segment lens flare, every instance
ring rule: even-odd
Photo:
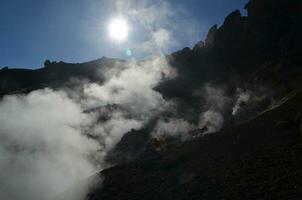
[[[131,49],[129,48],[127,48],[126,51],[126,56],[131,57],[132,57],[133,53]]]

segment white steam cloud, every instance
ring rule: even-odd
[[[105,154],[119,141],[125,133],[133,129],[139,129],[145,125],[148,121],[163,111],[169,109],[170,103],[165,101],[160,93],[153,90],[156,85],[162,81],[176,76],[176,72],[170,67],[164,57],[159,57],[151,60],[140,62],[135,62],[133,61],[126,64],[123,69],[119,71],[113,69],[103,85],[93,84],[84,85],[84,94],[88,100],[85,101],[86,107],[103,107],[107,105],[118,105],[119,109],[110,110],[103,109],[102,116],[105,116],[110,119],[103,122],[99,122],[97,126],[94,127],[93,133],[102,140],[102,152]]]
[[[77,90],[65,89],[61,91],[55,91],[50,89],[38,90],[25,95],[10,95],[3,98],[0,102],[0,199],[15,200],[48,200],[57,199],[70,200],[80,200],[84,198],[88,184],[86,180],[107,165],[102,161],[108,151],[120,140],[123,135],[132,129],[140,129],[151,119],[170,107],[170,102],[165,101],[160,93],[152,89],[162,81],[175,77],[178,73],[171,69],[163,56],[140,62],[132,61],[107,67],[101,72],[105,79],[104,84],[86,83]],[[143,32],[147,33],[140,44],[136,48],[146,53],[157,53],[162,54],[168,49],[177,45],[178,38],[199,38],[200,33],[196,34],[196,29],[191,27],[194,23],[173,24],[177,12],[165,1],[159,1],[155,3],[146,0],[140,1],[129,1],[117,0],[116,5],[120,14],[128,16],[132,20],[136,20]],[[157,134],[167,133],[176,135],[184,140],[182,133],[195,127],[184,120],[172,119],[167,122],[161,120],[157,130]],[[78,188],[70,192],[73,194],[63,195],[72,188]]]
[[[196,127],[185,120],[183,119],[178,119],[173,118],[169,119],[161,119],[158,121],[156,126],[153,131],[151,135],[155,138],[164,138],[171,137],[180,139],[180,141],[185,141],[192,138],[192,136],[188,134],[191,131],[195,129],[196,129]]]
[[[200,97],[203,101],[203,106],[202,106],[198,124],[194,124],[189,122],[184,119],[173,118],[163,119],[159,120],[151,135],[155,138],[166,138],[171,137],[180,139],[180,141],[185,141],[193,138],[197,136],[203,136],[207,134],[219,131],[223,126],[225,121],[224,114],[227,108],[230,104],[231,100],[225,93],[223,87],[218,87],[208,84],[200,90],[196,91],[195,95]]]
[[[242,104],[246,103],[250,100],[251,96],[250,91],[243,91],[242,89],[238,88],[237,91],[237,98],[236,103],[232,110],[232,115],[236,115],[237,113],[240,109],[242,105]]]
[[[169,103],[165,101],[161,95],[152,89],[160,82],[166,79],[174,77],[176,73],[169,66],[164,57],[142,62],[129,62],[121,66],[119,64],[103,71],[106,80],[102,86],[95,83],[86,83],[77,90],[64,89],[64,91],[56,91],[48,89],[34,91],[26,95],[12,95],[4,97],[0,103],[0,199],[17,200],[48,200],[60,198],[64,196],[63,200],[81,200],[85,195],[88,184],[85,180],[106,166],[104,159],[107,152],[113,148],[123,135],[133,129],[139,129],[151,119],[169,107]],[[73,188],[77,188],[67,195],[65,191],[69,191]]]
[[[84,92],[88,98],[89,102],[85,102],[90,106],[103,106],[109,104],[116,104],[121,105],[130,109],[131,113],[138,115],[143,118],[142,112],[149,115],[154,111],[159,110],[165,105],[165,102],[161,95],[152,89],[161,81],[172,78],[176,76],[176,71],[169,67],[168,63],[164,57],[159,57],[147,61],[139,62],[132,61],[125,64],[124,68],[120,70],[112,70],[109,76],[103,85],[93,84],[85,85]]]
[[[227,107],[230,102],[230,98],[226,95],[224,90],[220,87],[215,87],[211,85],[206,85],[204,89],[202,91],[203,96],[205,100],[203,108],[204,112],[201,113],[199,122],[198,127],[203,130],[202,135],[219,131],[223,126],[224,122],[224,113]]]
[[[74,102],[63,92],[56,92],[48,89],[31,92],[29,95],[11,96],[7,96],[0,102],[0,198],[10,200],[30,200],[51,199],[63,192],[75,184],[92,175],[96,170],[89,160],[89,155],[96,152],[98,148],[97,143],[82,134],[82,129],[90,123],[90,116],[84,114],[79,106]]]
[[[203,130],[202,135],[219,131],[223,126],[224,120],[223,115],[219,112],[213,110],[209,110],[205,112],[200,116],[200,118],[199,125],[197,126]]]

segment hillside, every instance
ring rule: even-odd
[[[302,199],[302,134],[302,4],[302,0],[250,0],[246,7],[248,15],[244,16],[237,10],[229,14],[221,26],[214,25],[209,31],[205,40],[198,42],[192,49],[188,47],[164,57],[164,62],[155,62],[151,59],[142,60],[134,64],[130,61],[102,57],[94,61],[76,64],[45,61],[43,68],[35,70],[4,68],[0,70],[0,98],[4,100],[7,95],[28,94],[39,89],[50,88],[54,90],[68,91],[64,98],[77,103],[85,115],[94,116],[92,123],[83,131],[89,140],[95,140],[102,149],[96,152],[103,158],[98,164],[107,167],[97,175],[104,181],[92,189],[87,196],[88,200],[149,199],[278,199]],[[97,127],[103,131],[101,135],[93,134]],[[177,75],[166,78],[170,72],[176,72]]]
[[[177,98],[180,102],[181,117],[194,121],[194,115],[189,108],[197,109],[201,106],[198,97],[194,96],[194,91],[203,84],[208,83],[223,85],[227,88],[227,93],[233,96],[238,87],[254,90],[262,90],[278,103],[274,106],[264,100],[257,102],[257,106],[245,105],[241,114],[234,117],[227,116],[229,120],[221,131],[184,143],[166,144],[163,151],[155,151],[151,139],[146,146],[143,153],[135,159],[105,170],[99,174],[105,179],[103,185],[91,193],[89,199],[93,200],[100,199],[302,199],[302,184],[300,180],[302,175],[300,153],[301,155],[301,85],[302,81],[301,60],[302,45],[301,41],[301,1],[259,1],[255,0],[247,3],[248,16],[242,16],[238,10],[228,16],[221,27],[213,26],[210,30],[206,41],[198,43],[193,49],[186,48],[169,56],[172,65],[178,69],[180,75],[175,79],[163,83],[156,88],[167,98]],[[125,135],[116,148],[127,155],[127,141],[132,144],[141,140],[134,140],[135,133],[130,133]]]
[[[300,199],[302,194],[302,184],[301,179],[302,175],[301,164],[302,143],[301,132],[301,93],[295,95],[277,108],[266,112],[250,121],[231,128],[227,128],[217,133],[175,146],[169,146],[165,152],[159,153],[150,148],[139,158],[132,162],[104,170],[100,175],[105,178],[102,187],[93,192],[89,199],[207,199]]]

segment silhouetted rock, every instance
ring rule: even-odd
[[[42,88],[47,87],[55,88],[64,87],[71,79],[88,80],[94,82],[102,82],[104,78],[100,72],[102,68],[113,66],[126,61],[119,59],[114,59],[103,57],[103,58],[88,62],[84,63],[75,64],[62,62],[63,61],[58,62],[46,60],[44,64],[44,68],[34,70],[24,69],[12,69],[0,70],[0,87],[0,96],[11,93],[25,92],[29,92],[33,90]]]
[[[44,67],[46,68],[50,67],[51,63],[50,60],[46,60],[44,63]]]
[[[9,69],[10,68],[6,67],[4,67],[0,70],[5,71]]]
[[[224,26],[236,26],[241,23],[242,16],[240,11],[238,10],[235,11],[231,13],[226,17],[224,22],[223,25]]]
[[[211,47],[213,44],[218,28],[218,27],[219,26],[215,25],[213,26],[209,29],[209,30],[205,40],[205,44],[207,47]]]
[[[302,63],[301,0],[251,0],[247,5],[248,16],[242,16],[238,10],[231,13],[225,20],[221,27],[214,26],[210,29],[204,45],[200,42],[191,50],[186,48],[167,57],[171,65],[177,69],[179,76],[175,79],[166,81],[156,88],[166,98],[179,101],[180,118],[192,119],[196,113],[187,110],[200,108],[201,97],[194,97],[193,92],[207,83],[222,84],[232,92],[234,88],[245,86],[255,90],[264,86],[277,97],[286,97],[287,101],[276,107],[256,115],[257,109],[245,110],[245,121],[236,126],[236,117],[228,119],[229,126],[219,132],[179,145],[171,147],[165,151],[155,152],[147,148],[137,160],[104,170],[101,174],[106,177],[103,186],[91,193],[90,199],[96,200],[101,199],[174,199],[275,199],[299,199],[302,194],[302,170],[301,159],[302,147],[300,138],[301,132],[301,107]],[[262,111],[272,103],[268,99],[259,103]],[[206,130],[199,129],[191,135],[197,135]],[[154,146],[158,146],[157,140]]]
[[[205,43],[202,41],[200,41],[194,46],[193,51],[198,51],[204,48],[205,47]]]
[[[162,82],[155,89],[161,93],[165,99],[178,103],[177,116],[190,122],[199,120],[202,105],[205,99],[195,93],[206,84],[222,85],[228,96],[236,94],[236,89],[241,87],[257,90],[262,87],[267,87],[264,91],[273,93],[270,97],[286,98],[281,105],[269,110],[263,110],[271,104],[271,99],[265,99],[255,108],[245,110],[244,119],[238,126],[236,117],[226,116],[227,126],[220,131],[195,140],[170,146],[163,151],[156,152],[152,146],[158,146],[158,141],[149,142],[149,137],[155,123],[141,130],[133,130],[126,134],[112,151],[108,153],[107,160],[111,163],[122,163],[117,166],[102,171],[101,175],[105,178],[104,183],[91,193],[89,199],[93,200],[104,199],[151,199],[253,199],[300,199],[302,192],[302,181],[301,109],[302,96],[301,92],[302,78],[302,33],[301,0],[251,0],[247,5],[248,16],[244,16],[237,10],[228,15],[221,27],[212,26],[204,43],[199,41],[193,49],[185,48],[167,56],[168,63],[177,70],[178,76],[174,79]],[[72,78],[87,79],[92,82],[102,82],[102,75],[98,72],[105,66],[112,66],[123,60],[104,58],[81,64],[47,61],[44,68],[36,70],[14,69],[0,69],[0,95],[25,92],[45,87],[61,87]],[[191,133],[194,137],[208,130],[204,128]],[[258,112],[259,106],[262,113]],[[114,105],[113,110],[118,109]]]

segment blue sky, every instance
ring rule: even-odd
[[[11,67],[34,68],[42,67],[44,60],[48,59],[58,61],[75,62],[73,63],[83,62],[99,58],[103,56],[112,57],[126,58],[125,49],[129,48],[133,50],[133,56],[137,58],[141,58],[151,53],[143,50],[139,44],[151,44],[147,43],[151,36],[149,32],[132,16],[128,20],[131,29],[128,40],[122,44],[114,42],[108,37],[108,22],[119,12],[115,1],[99,0],[0,0],[0,67],[8,66]],[[191,47],[199,40],[204,39],[208,29],[214,24],[221,24],[226,16],[235,9],[239,9],[244,12],[243,8],[248,0],[234,0],[230,1],[222,0],[145,0],[149,2],[144,5],[159,4],[158,9],[164,7],[160,4],[164,2],[169,6],[164,12],[168,13],[166,17],[166,23],[161,23],[161,19],[155,18],[152,24],[152,29],[162,29],[171,30],[170,41],[173,41],[173,45],[163,49],[163,53],[169,53],[187,46]],[[137,9],[134,3],[131,6],[138,10],[144,8],[140,5]],[[138,0],[130,0],[134,2]]]

